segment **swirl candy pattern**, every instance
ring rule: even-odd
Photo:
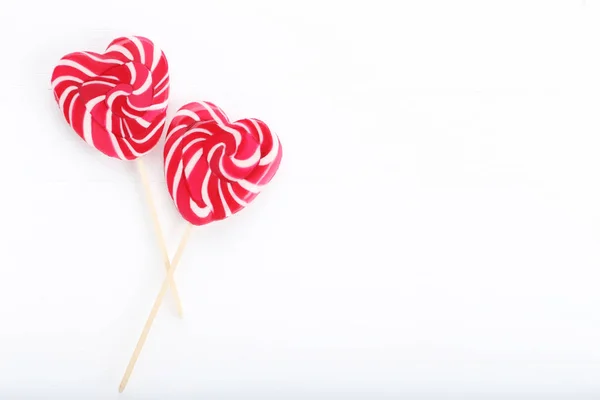
[[[68,54],[61,59],[52,74],[52,86],[56,101],[66,120],[80,137],[106,155],[124,160],[131,160],[146,154],[157,144],[166,122],[166,115],[169,93],[169,83],[168,64],[164,53],[148,39],[140,36],[118,38],[110,43],[104,54],[89,52],[77,52]]]
[[[230,122],[224,112],[214,104],[204,102],[186,104],[175,115],[168,130],[164,151],[165,172],[168,189],[175,204],[184,219],[194,225],[203,225],[215,221],[224,219],[239,211],[255,198],[261,190],[275,175],[282,158],[282,147],[276,135],[272,133],[265,123],[257,119],[246,119]]]

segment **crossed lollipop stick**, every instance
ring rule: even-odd
[[[168,270],[160,290],[156,298],[150,313],[139,338],[132,356],[127,367],[119,387],[119,392],[123,392],[133,371],[135,365],[143,347],[153,323],[157,315],[163,300],[170,285],[172,285],[174,273],[189,239],[193,224],[187,224],[185,231]]]
[[[152,325],[157,315],[163,300],[169,287],[171,287],[179,315],[182,316],[182,306],[174,278],[174,273],[186,246],[191,232],[192,224],[188,224],[171,263],[163,234],[160,225],[146,171],[141,158],[137,158],[137,162],[148,204],[151,210],[152,218],[157,237],[160,243],[161,250],[167,271],[167,275],[164,280],[159,293],[156,298],[150,313],[135,348],[119,387],[119,392],[123,392],[128,382],[138,358],[144,345]]]

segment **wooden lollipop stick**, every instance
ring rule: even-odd
[[[121,382],[119,388],[119,392],[123,392],[125,388],[146,340],[154,320],[159,310],[161,304],[169,286],[169,283],[173,278],[174,273],[186,246],[191,232],[192,225],[188,224],[170,267],[164,280],[159,293],[156,298],[149,316],[145,324],[134,351]]]
[[[168,252],[165,242],[163,233],[161,228],[153,198],[152,193],[144,164],[141,158],[137,158],[138,169],[142,180],[146,197],[151,213],[155,231],[163,257],[163,261],[167,271],[171,268]],[[182,304],[176,284],[172,276],[169,281],[169,282],[177,308],[177,311],[180,317],[183,315],[183,309]]]

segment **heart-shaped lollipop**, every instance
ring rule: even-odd
[[[169,258],[147,177],[141,156],[149,152],[158,142],[166,123],[166,113],[169,94],[169,81],[168,64],[164,53],[148,39],[140,36],[120,37],[112,41],[103,54],[86,51],[71,53],[60,59],[52,74],[52,88],[57,103],[66,120],[80,137],[89,144],[108,156],[123,160],[136,160],[138,165],[166,270],[170,268]],[[182,312],[181,301],[174,281],[169,277],[169,282],[180,316]]]
[[[259,194],[263,186],[270,181],[278,169],[282,155],[281,144],[265,123],[257,119],[242,119],[231,123],[220,108],[211,103],[202,102],[188,104],[179,109],[169,126],[164,151],[166,181],[169,192],[183,218],[194,225],[202,225],[229,217],[242,209]]]
[[[56,100],[66,120],[80,137],[106,155],[125,160],[131,160],[146,154],[157,144],[165,124],[169,90],[168,64],[164,53],[148,39],[139,36],[117,38],[110,43],[104,54],[85,51],[71,53],[63,57],[55,68],[52,75],[52,86]]]
[[[229,217],[242,209],[258,195],[263,187],[272,179],[279,167],[282,156],[282,147],[276,135],[272,133],[265,123],[257,119],[244,119],[231,122],[220,108],[211,103],[202,102],[188,104],[179,109],[169,126],[164,151],[165,171],[168,190],[179,212],[189,223],[173,259],[169,270],[147,320],[121,382],[119,390],[123,391],[127,384],[167,290],[168,282],[172,279],[189,237],[192,225],[203,225]]]

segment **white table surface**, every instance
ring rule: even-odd
[[[0,367],[0,399],[230,399],[531,398],[598,398],[600,391],[600,1],[530,1],[185,1],[113,0],[98,2],[75,0],[3,1],[0,6],[0,111],[3,141],[0,150]],[[185,102],[210,99],[236,118],[261,117],[279,134],[284,147],[284,159],[276,178],[248,209],[226,221],[195,230],[176,276],[185,307],[185,318],[178,320],[170,297],[164,304],[126,391],[119,396],[117,386],[165,273],[135,164],[108,159],[84,143],[68,128],[54,101],[48,79],[60,56],[75,50],[102,51],[113,38],[132,34],[148,36],[164,49],[172,69],[170,115]],[[159,148],[145,158],[171,253],[185,227],[165,188]]]

